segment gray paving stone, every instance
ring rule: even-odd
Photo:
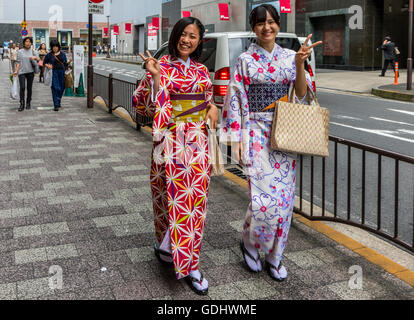
[[[31,262],[47,261],[47,256],[46,249],[44,248],[33,248],[35,249],[30,249],[15,251],[15,263],[18,264],[33,263]]]
[[[11,283],[7,284],[0,284],[0,300],[17,300],[17,284],[15,283]]]
[[[46,249],[47,259],[50,261],[58,259],[63,259],[68,258],[75,257],[79,256],[75,245],[73,244],[65,244],[67,245],[63,245],[51,247],[44,248]]]
[[[35,279],[23,281],[17,283],[17,295],[19,299],[29,299],[38,297],[46,295],[53,294],[54,290],[49,286],[49,278],[42,278],[40,279]]]

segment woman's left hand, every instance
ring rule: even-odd
[[[210,118],[210,125],[211,129],[216,129],[217,127],[218,122],[219,118],[219,112],[217,106],[213,105],[214,104],[209,103],[208,107],[208,111],[206,116],[206,120],[209,120]]]
[[[309,41],[312,37],[312,34],[310,34],[307,38],[304,43],[298,51],[295,57],[295,63],[298,68],[299,65],[303,65],[307,58],[311,55],[312,51],[312,48],[321,44],[322,44],[322,41],[319,41],[315,43],[310,46],[307,45]]]

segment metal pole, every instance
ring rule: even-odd
[[[87,107],[89,108],[93,108],[93,103],[94,105],[93,98],[93,51],[92,34],[93,18],[92,14],[89,14],[89,23],[88,27],[89,31],[88,38],[88,78],[87,103]]]
[[[108,20],[108,41],[109,41],[107,49],[107,54],[106,58],[108,58],[109,60],[110,56],[111,40],[110,24],[109,17],[111,16],[107,16]]]
[[[412,53],[412,48],[413,44],[412,40],[413,34],[413,10],[414,0],[410,0],[409,3],[409,30],[408,34],[409,34],[408,45],[408,49],[407,70],[407,90],[412,90],[412,70],[413,66]]]
[[[24,21],[26,21],[26,0],[24,0]]]

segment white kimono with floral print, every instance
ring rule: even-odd
[[[235,142],[242,142],[243,148],[242,160],[245,167],[245,172],[248,178],[251,201],[247,211],[243,232],[244,241],[253,245],[272,257],[272,261],[280,262],[286,243],[291,221],[295,195],[295,175],[296,155],[282,152],[270,148],[270,137],[274,113],[273,111],[262,112],[271,103],[263,105],[258,109],[252,107],[254,99],[257,108],[257,102],[263,97],[257,96],[252,96],[252,87],[257,92],[266,92],[265,88],[270,86],[272,93],[280,99],[294,88],[296,76],[295,56],[296,52],[282,48],[276,44],[271,54],[257,44],[251,44],[250,49],[239,57],[230,82],[223,111],[222,130],[221,138]],[[301,102],[311,95],[312,85],[310,77],[306,74],[308,85],[308,92]]]

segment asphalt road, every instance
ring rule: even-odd
[[[330,135],[404,155],[414,157],[414,104],[383,99],[368,95],[360,95],[323,90],[319,90],[317,94],[321,106],[328,108],[331,112]],[[362,185],[362,151],[351,148],[350,193],[350,200],[348,204],[348,152],[347,147],[339,145],[338,150],[337,208],[337,216],[347,218],[349,206],[351,220],[360,222],[362,218],[362,190],[365,190],[365,223],[372,227],[377,228],[379,206],[381,213],[381,229],[389,234],[394,236],[395,226],[395,162],[387,158],[383,158],[381,162],[382,170],[382,178],[378,180],[378,157],[372,153],[366,153],[366,167],[365,188]],[[398,204],[398,237],[409,244],[413,242],[413,224],[414,166],[401,161],[399,165]],[[94,59],[95,72],[106,74],[112,73],[114,77],[123,80],[134,82],[142,77],[144,73],[140,66],[131,64]],[[326,178],[325,205],[327,211],[334,212],[334,151],[332,143],[331,148],[331,156],[326,161]],[[322,196],[322,159],[315,159],[314,182],[314,203],[321,208]],[[303,199],[310,201],[310,158],[306,157],[304,161],[303,186]],[[297,186],[297,194],[299,194],[300,177],[298,173]],[[379,188],[381,192],[381,201],[377,201]]]
[[[389,151],[414,157],[414,104],[382,99],[371,96],[366,96],[318,91],[318,98],[321,105],[329,109],[331,114],[330,134],[340,138],[353,141]],[[396,172],[395,161],[383,156],[381,161],[382,177],[378,180],[378,156],[370,152],[366,152],[366,165],[365,188],[362,183],[362,151],[351,147],[350,188],[350,199],[348,204],[348,147],[339,145],[338,150],[337,207],[337,216],[347,219],[349,205],[351,220],[359,223],[362,218],[362,191],[365,190],[365,218],[366,224],[377,229],[379,207],[381,214],[381,230],[393,236],[395,229],[395,182]],[[398,237],[411,245],[413,239],[413,224],[414,166],[400,161],[398,177]],[[331,155],[326,161],[326,184],[325,199],[326,210],[334,213],[334,145],[331,144]],[[315,158],[314,182],[314,200],[316,205],[321,206],[322,200],[322,160]],[[310,158],[306,157],[304,161],[303,190],[304,199],[310,201]],[[299,194],[299,186],[300,178],[298,174],[297,194]],[[378,201],[378,190],[381,190],[381,200]]]

